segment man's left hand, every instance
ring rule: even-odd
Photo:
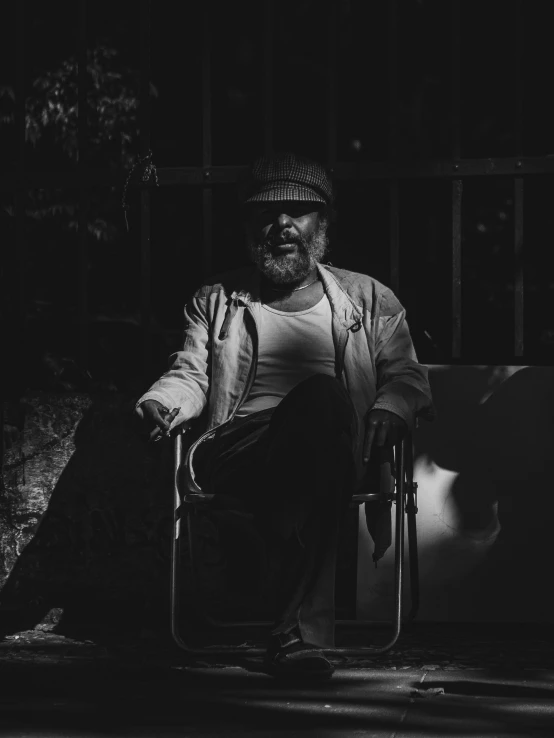
[[[374,444],[382,448],[390,448],[397,444],[407,433],[408,427],[405,421],[399,416],[392,412],[379,409],[375,409],[369,411],[366,417],[366,425],[363,458],[364,463],[368,462],[370,457],[372,448]]]

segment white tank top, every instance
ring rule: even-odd
[[[295,312],[283,312],[262,304],[257,369],[256,376],[249,395],[237,413],[236,417],[242,417],[255,412],[278,405],[288,392],[305,379],[317,373],[323,373],[335,377],[335,353],[332,335],[332,310],[328,299],[325,294],[316,305],[306,310]]]

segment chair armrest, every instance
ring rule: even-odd
[[[183,495],[182,501],[185,503],[194,504],[206,504],[212,502],[215,494],[193,493],[190,492]]]
[[[357,504],[361,504],[367,502],[387,502],[395,500],[395,493],[391,492],[390,494],[373,493],[363,494],[356,494],[351,497],[351,502]]]

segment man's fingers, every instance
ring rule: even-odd
[[[405,434],[408,429],[406,422],[398,416],[393,413],[382,410],[371,410],[367,417],[366,424],[366,437],[364,447],[363,459],[364,463],[368,463],[373,445],[378,448],[390,448],[397,444]]]
[[[158,426],[157,426],[150,432],[148,440],[151,441],[149,442],[156,441],[162,438],[165,432]]]
[[[160,411],[154,416],[154,420],[158,427],[165,431],[169,429],[169,424],[167,419],[169,411]]]
[[[379,448],[382,448],[388,445],[393,445],[395,437],[394,429],[387,421],[371,422],[368,423],[368,428],[364,448],[363,460],[365,464],[368,462],[371,454],[371,450],[374,444]]]
[[[179,413],[180,409],[181,408],[175,408],[166,416],[165,421],[166,423],[168,428]]]
[[[371,423],[369,423],[366,435],[364,447],[363,459],[364,463],[368,462],[371,454],[371,450],[373,443],[376,431],[375,426]]]
[[[157,425],[151,432],[149,438],[150,441],[155,441],[160,440],[163,436],[168,436],[171,424],[180,411],[180,408],[174,408],[171,412],[165,408],[156,409],[156,411],[153,418]]]
[[[390,437],[390,433],[391,429],[387,423],[384,422],[379,425],[378,430],[376,436],[376,443],[378,447],[384,447],[387,443]]]

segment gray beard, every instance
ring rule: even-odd
[[[329,239],[327,235],[327,223],[322,222],[309,240],[296,235],[287,239],[282,235],[277,239],[265,239],[261,242],[248,244],[248,250],[251,258],[263,275],[270,281],[277,284],[297,284],[306,278],[318,263],[322,261],[328,252],[329,248]],[[280,243],[294,242],[297,246],[297,252],[293,258],[286,254],[275,256],[270,249],[275,242]]]

